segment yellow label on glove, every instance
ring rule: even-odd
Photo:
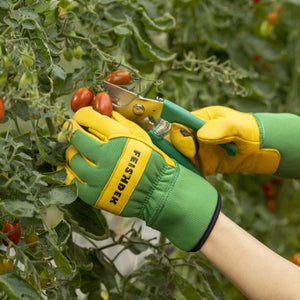
[[[128,202],[133,192],[142,176],[150,158],[152,150],[148,146],[141,142],[132,139],[128,139],[121,156],[110,178],[99,197],[94,207],[105,210],[117,215],[120,215]]]

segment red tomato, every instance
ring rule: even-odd
[[[260,2],[262,0],[253,0],[254,5],[255,4]]]
[[[5,221],[7,222],[5,223],[2,231],[4,234],[12,232],[10,235],[9,233],[7,237],[7,238],[13,242],[14,244],[18,244],[20,240],[21,236],[21,232],[20,225],[19,223],[14,224],[9,221]],[[4,245],[8,246],[8,243],[4,238],[3,241]],[[13,232],[11,231],[15,231]]]
[[[100,92],[95,96],[94,103],[94,108],[102,114],[107,116],[111,116],[113,108],[112,101],[112,100],[108,93],[104,92]]]
[[[131,77],[130,72],[129,72],[126,70],[117,70],[117,71],[110,73],[105,80],[106,81],[116,85],[126,85],[130,83],[131,79]]]
[[[276,201],[272,199],[273,200],[269,200],[267,206],[268,210],[271,212],[275,212],[277,207],[277,205]]]
[[[0,97],[0,122],[1,122],[4,116],[5,112],[4,104],[2,99]]]
[[[93,93],[87,88],[83,87],[83,88],[78,89],[74,94],[71,100],[71,109],[75,112],[79,109],[83,107],[91,105],[93,98]]]

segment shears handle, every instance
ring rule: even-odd
[[[201,171],[186,157],[173,146],[173,144],[168,141],[163,137],[156,134],[152,128],[148,133],[153,143],[154,144],[160,149],[167,154],[167,155],[175,160],[182,165],[199,175],[203,177],[204,177]]]
[[[197,117],[188,111],[172,102],[168,101],[169,100],[164,100],[162,109],[160,117],[166,120],[171,123],[175,122],[178,123],[182,124],[196,131],[200,128],[205,124],[205,121]],[[232,142],[228,143],[220,144],[220,146],[224,148],[229,156],[235,156],[238,150],[236,145]]]

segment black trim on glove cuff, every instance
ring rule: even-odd
[[[218,218],[221,208],[221,197],[219,193],[218,192],[218,196],[216,208],[212,218],[205,232],[198,243],[196,245],[193,249],[188,252],[195,252],[199,250],[203,245],[209,236]]]

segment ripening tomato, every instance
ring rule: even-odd
[[[299,266],[300,266],[300,253],[295,253],[290,259],[290,261]]]
[[[1,257],[0,260],[0,275],[2,275],[6,273],[11,272],[13,271],[14,263],[12,259],[6,258]]]
[[[272,212],[272,213],[276,211],[277,207],[277,204],[275,200],[273,199],[272,199],[268,201],[267,206],[268,211]]]
[[[51,285],[53,282],[55,278],[55,275],[53,270],[49,268],[45,268],[40,274],[40,283],[42,287],[46,287]]]
[[[102,114],[107,116],[111,116],[113,108],[112,101],[112,100],[108,93],[104,92],[99,92],[95,97],[93,105],[94,105],[94,108]]]
[[[35,248],[38,244],[39,237],[38,236],[36,233],[32,233],[32,234],[25,235],[25,238],[24,239],[26,244],[28,244],[29,248]]]
[[[2,231],[4,234],[9,233],[7,236],[7,238],[13,242],[14,244],[18,244],[20,240],[21,236],[21,232],[20,225],[19,223],[14,224],[9,221],[5,221],[7,222],[5,223]],[[8,243],[4,238],[3,240],[3,242],[7,247]],[[13,232],[11,233],[9,232]]]
[[[79,109],[83,107],[91,105],[93,98],[93,93],[87,88],[83,87],[83,88],[78,89],[74,94],[71,100],[71,109],[75,112]]]
[[[118,85],[126,85],[130,83],[131,79],[131,75],[129,71],[125,70],[118,70],[116,71],[111,73],[106,77],[105,81],[106,81],[113,84]]]
[[[5,112],[4,104],[2,99],[0,97],[0,122],[1,122],[4,116]]]
[[[280,15],[276,12],[269,12],[267,18],[268,23],[271,25],[274,25],[278,22],[279,16]]]

